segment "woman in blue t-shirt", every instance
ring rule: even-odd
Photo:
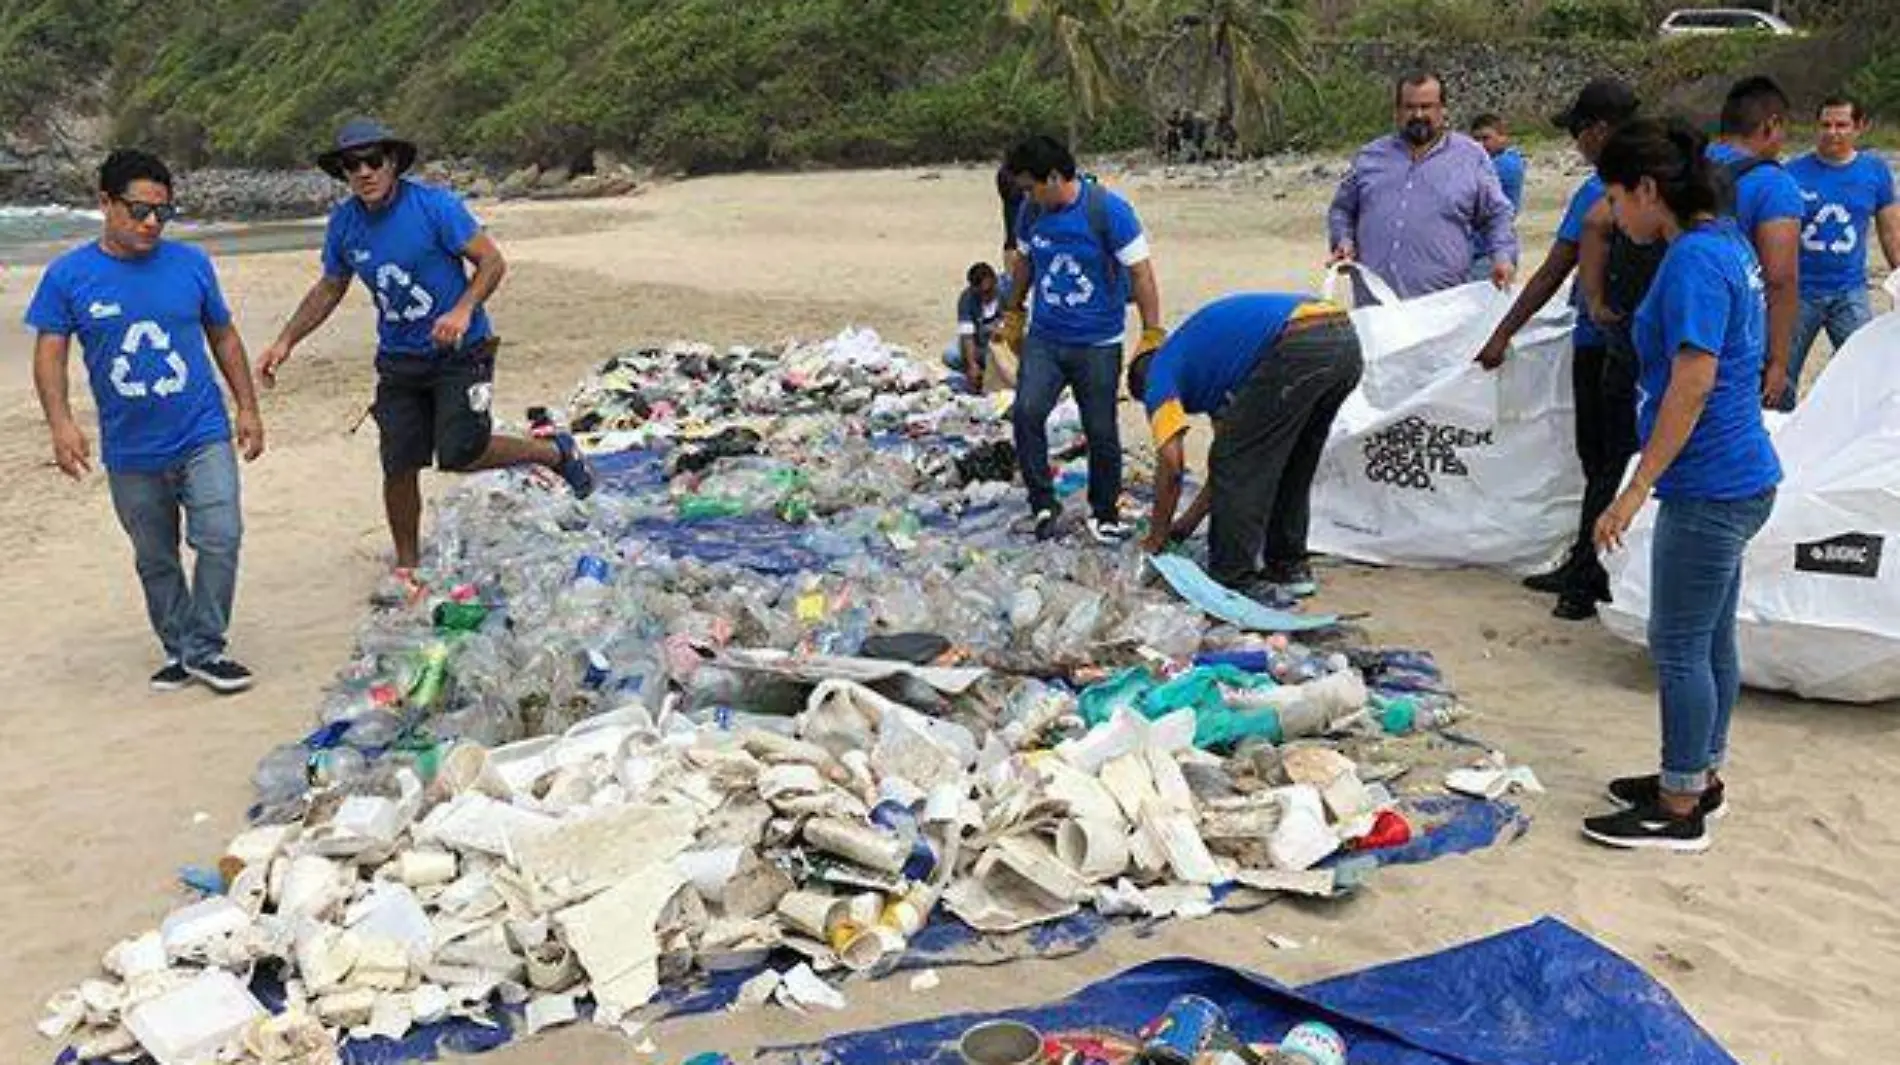
[[[1724,813],[1723,783],[1718,774],[1726,752],[1729,720],[1741,688],[1735,625],[1744,549],[1770,516],[1781,469],[1761,418],[1759,398],[1766,351],[1765,287],[1759,261],[1732,219],[1718,219],[1718,195],[1702,136],[1686,125],[1645,120],[1624,125],[1608,141],[1596,164],[1619,227],[1635,242],[1666,241],[1669,248],[1634,319],[1632,336],[1640,361],[1637,420],[1643,450],[1624,490],[1597,523],[1598,548],[1614,549],[1653,491],[1659,505],[1651,552],[1651,604],[1647,638],[1658,675],[1663,741],[1661,774],[1613,781],[1608,790],[1624,811],[1584,821],[1584,834],[1610,846],[1700,851],[1710,845],[1705,820]]]

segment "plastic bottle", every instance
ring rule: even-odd
[[[678,518],[685,521],[694,521],[737,516],[745,513],[746,508],[739,501],[723,497],[694,494],[683,497],[677,505]]]
[[[258,802],[267,808],[298,800],[309,788],[311,751],[299,743],[282,745],[270,751],[258,764],[253,773],[252,779]]]
[[[480,628],[488,616],[488,607],[480,602],[460,602],[449,600],[436,603],[432,618],[435,628],[442,633],[473,632]]]

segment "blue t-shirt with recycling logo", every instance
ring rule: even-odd
[[[358,277],[373,296],[377,310],[379,357],[427,357],[440,353],[431,338],[435,320],[461,300],[470,282],[462,252],[482,229],[462,199],[451,191],[405,179],[398,181],[390,202],[373,211],[354,195],[337,206],[330,215],[322,255],[324,274],[334,278]],[[463,351],[475,346],[493,334],[485,309],[477,307],[462,343]]]
[[[1789,163],[1786,170],[1800,188],[1804,210],[1799,267],[1800,289],[1807,296],[1833,295],[1858,289],[1866,285],[1868,236],[1876,214],[1895,202],[1894,178],[1886,162],[1874,153],[1860,152],[1845,163],[1832,163],[1811,152]]]
[[[108,472],[147,473],[163,471],[202,446],[230,438],[230,425],[206,342],[205,328],[229,326],[232,319],[208,255],[195,246],[161,240],[150,253],[132,258],[113,257],[95,242],[72,249],[48,265],[25,315],[26,325],[40,333],[78,338],[99,418],[102,459]]]

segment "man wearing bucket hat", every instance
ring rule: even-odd
[[[417,157],[415,146],[372,119],[356,118],[343,126],[332,149],[317,156],[318,167],[347,185],[352,195],[331,211],[322,254],[322,273],[261,359],[260,375],[268,388],[297,345],[331,316],[355,275],[373,297],[377,314],[377,387],[373,410],[380,431],[385,505],[399,571],[413,568],[418,562],[421,507],[419,471],[433,462],[442,470],[467,471],[534,463],[558,472],[577,496],[585,498],[593,488],[592,471],[570,434],[558,434],[550,441],[493,435],[490,408],[495,353],[499,345],[483,306],[504,277],[506,265],[500,250],[457,194],[403,177]]]

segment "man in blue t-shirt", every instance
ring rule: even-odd
[[[1122,463],[1117,415],[1127,303],[1132,296],[1144,328],[1135,355],[1154,350],[1162,341],[1160,300],[1147,240],[1134,210],[1124,199],[1094,181],[1082,179],[1068,147],[1045,135],[1022,142],[1011,151],[1007,165],[1026,197],[1016,227],[1022,254],[1013,262],[1009,306],[997,336],[1020,353],[1017,397],[1012,411],[1014,441],[1028,494],[1036,536],[1044,540],[1057,534],[1060,508],[1048,462],[1047,421],[1066,387],[1074,390],[1088,444],[1089,532],[1099,543],[1120,543],[1131,534],[1119,515]],[[1034,309],[1024,338],[1024,301]]]
[[[592,471],[571,434],[559,433],[550,441],[493,435],[490,409],[495,356],[499,346],[483,306],[501,282],[507,266],[498,247],[455,193],[403,178],[415,160],[416,148],[371,119],[354,119],[341,128],[335,147],[317,158],[320,169],[348,185],[352,195],[331,211],[322,254],[322,273],[262,359],[259,372],[268,388],[298,343],[329,318],[355,276],[374,299],[377,316],[377,388],[373,410],[380,431],[384,502],[399,574],[407,578],[418,562],[421,507],[419,471],[433,461],[443,470],[466,471],[534,463],[557,471],[582,499],[592,492]]]
[[[1570,302],[1577,308],[1572,335],[1572,372],[1575,403],[1575,448],[1586,478],[1578,534],[1564,562],[1554,570],[1525,579],[1530,589],[1560,595],[1552,614],[1567,621],[1594,617],[1598,601],[1608,596],[1608,578],[1593,547],[1593,532],[1598,517],[1614,498],[1629,459],[1637,447],[1634,419],[1636,366],[1633,354],[1617,354],[1583,308],[1583,285],[1573,283]],[[1604,199],[1603,183],[1593,172],[1573,193],[1547,256],[1480,351],[1476,360],[1489,369],[1503,365],[1513,336],[1556,295],[1578,264],[1585,233],[1585,221]],[[1570,135],[1581,157],[1593,165],[1612,131],[1637,113],[1639,100],[1627,83],[1602,77],[1588,82],[1569,107],[1551,121]]]
[[[1800,231],[1804,209],[1799,187],[1779,162],[1785,143],[1791,103],[1774,79],[1757,76],[1741,79],[1729,90],[1722,110],[1719,140],[1708,148],[1708,158],[1724,167],[1732,179],[1733,214],[1743,235],[1749,240],[1761,265],[1767,300],[1767,363],[1763,377],[1763,406],[1778,405],[1788,384],[1792,344],[1800,313]]]
[[[1343,310],[1308,295],[1234,294],[1214,301],[1190,316],[1156,352],[1137,355],[1129,366],[1128,389],[1147,409],[1157,455],[1156,496],[1144,550],[1158,554],[1170,540],[1187,539],[1211,513],[1209,575],[1226,586],[1271,601],[1279,591],[1302,597],[1317,591],[1306,560],[1311,488],[1334,417],[1358,383],[1364,366],[1356,330]],[[1189,414],[1210,416],[1214,434],[1208,453],[1209,479],[1183,517],[1176,519],[1182,485]]]
[[[1471,136],[1486,152],[1491,160],[1501,188],[1513,211],[1513,222],[1522,215],[1524,194],[1527,175],[1527,161],[1518,149],[1512,146],[1508,126],[1502,117],[1493,113],[1483,113],[1474,118],[1469,126]],[[1472,264],[1470,281],[1489,280],[1492,266],[1491,258],[1486,252],[1486,241],[1474,231],[1471,238]]]
[[[149,682],[155,690],[177,690],[196,680],[223,694],[251,687],[253,673],[224,654],[236,583],[242,528],[238,473],[230,423],[212,368],[214,360],[236,404],[236,438],[247,462],[256,459],[264,449],[264,435],[247,357],[209,259],[199,248],[162,239],[163,228],[174,215],[171,174],[160,160],[141,151],[111,152],[98,172],[101,239],[69,250],[46,268],[24,318],[36,335],[33,374],[59,468],[76,481],[90,470],[90,445],[69,404],[67,370],[72,339],[78,338],[99,418],[103,459],[114,509],[132,544],[150,622],[166,658]],[[197,555],[188,584],[178,548],[181,510],[186,539]]]
[[[1825,100],[1817,112],[1817,150],[1788,163],[1787,171],[1801,190],[1805,208],[1800,240],[1800,270],[1801,313],[1793,342],[1781,410],[1794,409],[1804,364],[1817,336],[1824,327],[1836,351],[1873,316],[1867,289],[1868,236],[1875,229],[1889,269],[1900,265],[1900,204],[1896,203],[1893,174],[1878,154],[1857,151],[1857,142],[1869,124],[1857,101],[1838,95]]]
[[[966,286],[959,295],[957,303],[957,338],[945,352],[945,366],[961,375],[964,384],[972,393],[982,393],[992,364],[991,353],[992,338],[1002,319],[1002,308],[1007,286],[1001,283],[995,270],[988,263],[979,262],[971,265],[966,274]]]

